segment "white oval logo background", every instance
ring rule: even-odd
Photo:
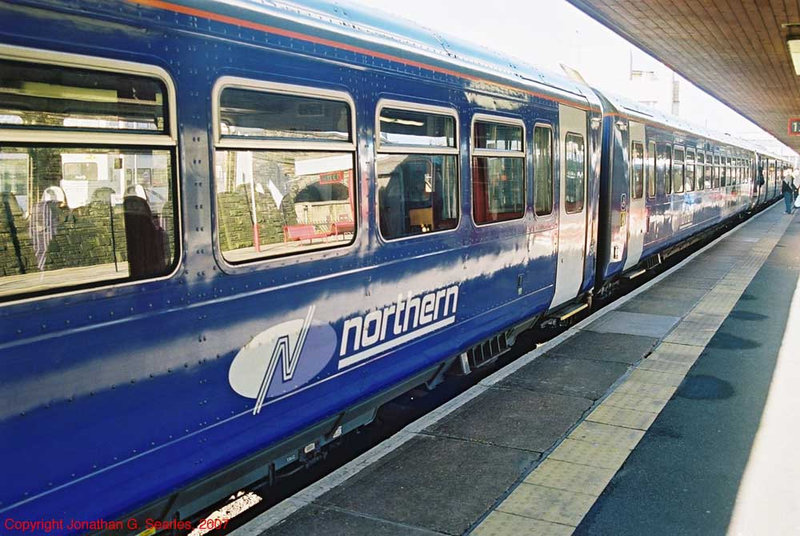
[[[272,359],[281,338],[288,337],[288,355],[295,353],[305,322],[299,319],[284,322],[267,329],[258,334],[235,355],[229,370],[229,382],[234,391],[242,396],[253,399],[258,398]],[[288,381],[284,381],[284,368],[288,356],[277,361],[270,384],[267,388],[264,399],[286,393],[311,381],[328,365],[336,348],[336,333],[328,324],[311,323],[298,355],[294,373]]]

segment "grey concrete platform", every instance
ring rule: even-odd
[[[722,534],[753,431],[769,380],[789,289],[800,270],[771,262],[782,251],[774,243],[800,249],[800,240],[787,241],[781,208],[774,207],[656,280],[646,288],[588,319],[546,348],[507,367],[514,370],[483,381],[436,416],[408,428],[364,458],[274,508],[235,532],[236,536],[310,535],[545,534]],[[702,496],[714,485],[723,488],[710,498]],[[726,459],[733,461],[734,471],[725,472]],[[647,524],[656,517],[664,531]],[[743,410],[737,396],[752,404]],[[700,512],[708,504],[714,515]],[[782,287],[770,286],[774,277]],[[755,394],[748,388],[755,381]]]

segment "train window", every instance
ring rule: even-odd
[[[404,103],[382,102],[378,108],[378,148],[377,161],[379,218],[381,235],[387,239],[400,238],[424,233],[455,229],[459,219],[459,184],[456,116],[453,112],[445,108],[419,107]]]
[[[47,52],[47,65],[38,64],[39,52],[25,51],[8,60],[0,60],[0,121],[2,128],[0,141],[0,299],[168,275],[177,260],[175,132],[172,120],[171,92],[166,74],[153,67],[124,64],[124,68],[105,60]]]
[[[263,140],[276,140],[351,141],[350,116],[350,108],[346,102],[316,98],[312,96],[274,93],[265,98],[263,91],[233,87],[228,87],[221,92],[219,100],[219,125],[221,138],[247,138]]]
[[[473,216],[476,223],[483,224],[522,218],[525,204],[524,154],[523,140],[524,132],[522,124],[515,121],[502,121],[475,119],[473,126],[473,148],[472,171],[473,203]]]
[[[649,142],[645,169],[647,185],[647,196],[650,198],[654,198],[656,194],[656,176],[655,174],[657,158],[656,151],[656,146],[655,142]]]
[[[695,191],[695,151],[692,149],[687,149],[685,157],[685,191]]]
[[[720,165],[720,156],[716,155],[714,157],[714,165],[713,188],[716,189],[720,187],[720,181],[722,169]]]
[[[581,212],[584,208],[585,186],[585,148],[583,136],[575,133],[567,133],[565,139],[565,161],[566,165],[565,182],[565,211],[569,214]]]
[[[705,187],[705,156],[702,151],[698,151],[696,157],[696,190],[703,190]]]
[[[219,245],[223,258],[233,264],[343,246],[353,243],[356,229],[355,152],[352,103],[345,93],[228,77],[219,80],[215,88],[215,171],[216,221]]]
[[[637,141],[632,144],[631,163],[631,197],[634,199],[638,199],[642,198],[643,194],[644,172],[643,167],[644,154],[643,153],[643,145]]]
[[[0,60],[0,127],[15,129],[32,129],[53,128],[62,131],[101,131],[151,133],[164,134],[168,132],[166,87],[163,81],[148,77],[57,65],[45,65],[13,60]]]
[[[552,128],[538,125],[534,129],[534,145],[533,149],[534,165],[534,208],[536,216],[544,216],[552,213],[554,199],[552,149]]]
[[[668,188],[671,183],[671,178],[669,175],[669,160],[670,156],[667,145],[662,143],[657,144],[656,161],[656,179],[657,185],[664,193],[668,193]]]
[[[720,171],[721,169],[720,186],[723,188],[727,186],[730,176],[730,159],[722,156],[721,161]]]
[[[665,154],[664,167],[665,165],[665,177],[664,188],[665,194],[671,194],[672,190],[672,184],[673,180],[672,176],[673,162],[673,149],[671,145],[666,145],[665,148],[666,153]]]
[[[677,147],[674,150],[673,165],[672,169],[673,189],[674,192],[679,193],[684,191],[684,149]]]

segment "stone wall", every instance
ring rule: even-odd
[[[217,213],[220,243],[223,251],[229,251],[242,248],[253,247],[253,233],[252,210],[249,194],[242,186],[236,191],[217,194]],[[259,239],[262,244],[278,243],[283,241],[283,226],[297,224],[297,217],[293,209],[293,196],[290,194],[285,197],[280,208],[276,206],[271,195],[256,193],[256,210],[258,218]]]

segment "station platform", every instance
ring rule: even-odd
[[[800,272],[800,218],[783,214],[782,202],[759,214],[648,283],[496,373],[310,487],[270,509],[233,533],[237,536],[344,535],[565,535],[800,534],[800,466],[796,453],[800,416],[800,295],[794,291]]]

